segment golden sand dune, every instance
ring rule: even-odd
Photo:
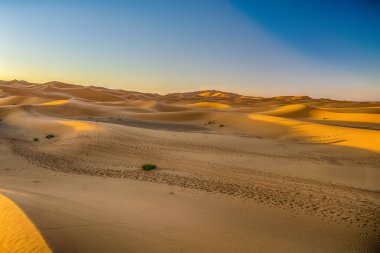
[[[9,105],[21,105],[36,104],[43,103],[48,100],[48,99],[36,97],[18,96],[8,96],[6,97],[0,98],[0,106]]]
[[[6,197],[0,194],[0,252],[5,253],[14,253],[18,252],[23,253],[49,253],[52,252],[34,225],[22,211],[22,210]]]
[[[328,120],[333,121],[354,122],[371,123],[376,124],[380,124],[380,114],[366,113],[335,113],[319,111],[316,111],[311,113],[311,119]]]
[[[230,106],[226,104],[214,102],[199,102],[195,103],[192,103],[191,106],[203,108],[218,109],[226,109],[230,108]]]
[[[95,118],[126,119],[179,123],[185,122],[189,124],[205,127],[212,131],[221,132],[237,131],[246,134],[251,134],[272,138],[291,136],[293,140],[300,139],[327,144],[344,145],[377,152],[378,150],[372,142],[365,141],[371,139],[378,140],[378,129],[380,129],[380,117],[378,113],[379,103],[372,102],[360,103],[319,99],[313,99],[307,96],[281,96],[270,98],[244,96],[232,93],[209,90],[197,92],[179,93],[168,94],[163,96],[155,94],[132,92],[121,90],[112,90],[99,87],[87,87],[56,82],[52,82],[40,85],[17,80],[8,82],[0,82],[0,86],[3,96],[0,100],[1,110],[6,111],[5,105],[25,106],[19,110],[37,120],[50,124],[47,117],[59,118],[64,117],[79,120],[98,120]],[[307,130],[294,129],[296,125],[307,126]],[[219,123],[223,128],[213,127]],[[216,124],[206,124],[217,120]],[[218,114],[215,110],[223,110]]]
[[[289,118],[299,118],[319,120],[335,121],[352,122],[358,122],[367,123],[380,124],[380,114],[377,114],[376,111],[373,113],[368,113],[368,110],[360,110],[366,113],[359,113],[353,109],[352,113],[343,112],[338,110],[334,112],[330,111],[326,110],[315,107],[308,106],[304,104],[293,104],[291,105],[287,105],[281,106],[275,109],[263,112],[263,114],[271,116],[275,116]]]
[[[314,123],[305,122],[289,119],[285,119],[280,117],[252,114],[248,118],[260,121],[271,123],[286,127],[283,137],[291,137],[300,142],[319,144],[326,144],[358,148],[380,153],[380,146],[376,140],[380,140],[380,131],[369,130],[365,129],[355,129],[346,127],[332,126]]]
[[[285,117],[291,117],[300,118],[309,117],[311,112],[314,110],[310,107],[303,104],[292,104],[290,105],[286,105],[280,106],[275,109],[265,112],[263,112],[267,115]]]
[[[44,102],[46,103],[41,103],[41,105],[57,105],[69,103],[69,100],[53,100],[55,101]]]
[[[209,91],[204,91],[206,92],[202,92],[198,94],[199,96],[204,97],[215,97],[228,98],[229,96],[230,95],[217,91],[213,91],[215,92]]]
[[[13,195],[30,213],[33,220],[42,227],[41,232],[52,247],[64,252],[117,252],[138,249],[142,251],[177,252],[186,249],[190,252],[308,252],[373,252],[379,247],[380,169],[380,102],[351,102],[326,99],[315,99],[305,96],[256,97],[212,90],[207,90],[163,95],[67,84],[56,82],[37,84],[14,80],[7,82],[0,80],[0,183],[10,188],[16,188],[27,195]],[[146,172],[140,169],[144,163],[158,164],[157,171]]]
[[[100,128],[100,127],[93,123],[88,123],[80,121],[68,120],[60,120],[56,122],[62,125],[71,127],[74,131],[78,132],[85,131],[92,131],[99,130]]]
[[[380,114],[380,107],[347,107],[345,108],[324,108],[327,110],[332,112],[345,113],[365,113],[376,114]]]

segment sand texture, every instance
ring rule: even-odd
[[[212,90],[162,95],[67,84],[58,82],[36,84],[16,80],[0,82],[0,193],[17,203],[36,226],[54,252],[318,252],[377,252],[380,248],[380,102],[354,102],[312,98],[305,96],[254,97]],[[157,164],[158,170],[143,171],[140,166],[147,163]]]
[[[0,252],[34,253],[51,253],[51,251],[42,237],[31,221],[28,218],[20,209],[20,208],[7,198],[0,194],[0,236],[1,240],[0,247]]]

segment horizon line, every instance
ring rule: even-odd
[[[206,91],[214,91],[219,92],[230,93],[238,95],[251,97],[267,99],[281,97],[298,97],[302,96],[307,97],[313,100],[322,100],[320,99],[327,100],[335,101],[364,103],[366,102],[371,103],[375,103],[380,102],[380,100],[341,100],[330,98],[324,97],[316,98],[309,95],[304,94],[292,95],[280,95],[268,97],[257,95],[244,95],[239,92],[229,91],[210,88],[208,89],[203,89],[190,91],[186,91],[170,92],[165,94],[158,92],[145,92],[133,90],[128,90],[121,88],[111,88],[105,87],[100,84],[96,85],[87,85],[68,82],[64,82],[56,80],[53,80],[45,82],[31,82],[24,80],[18,79],[6,80],[0,79],[0,82],[4,82],[8,83],[15,82],[24,82],[30,84],[43,85],[56,82],[71,85],[76,85],[86,87],[93,87],[102,88],[110,90],[121,90],[129,92],[136,92],[146,94],[154,94],[162,96],[179,93],[186,93]]]

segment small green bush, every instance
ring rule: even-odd
[[[144,164],[143,166],[142,164],[142,169],[146,171],[148,171],[153,170],[157,168],[157,166],[153,164]]]
[[[48,139],[51,139],[55,137],[55,135],[51,134],[50,134],[46,135],[47,140]]]
[[[38,142],[39,140],[39,138],[35,137],[33,140],[33,141]]]

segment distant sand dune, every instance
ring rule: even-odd
[[[219,103],[213,102],[199,102],[191,104],[192,106],[197,107],[203,108],[220,109],[226,109],[230,108],[230,106],[226,104]]]
[[[9,114],[10,119],[3,119],[21,126],[24,119],[20,119],[20,124],[17,119],[6,106],[23,106],[17,115],[32,119],[31,128],[39,121],[46,125],[54,125],[54,120],[49,123],[49,117],[56,118],[64,117],[74,119],[87,117],[87,119],[96,121],[96,117],[108,117],[121,120],[125,119],[179,123],[185,122],[199,126],[206,124],[208,129],[218,132],[237,132],[272,138],[289,138],[293,140],[301,139],[308,142],[350,146],[375,152],[380,152],[373,140],[379,140],[379,135],[376,131],[380,126],[379,103],[371,102],[363,102],[359,103],[321,99],[312,99],[307,96],[280,96],[272,98],[252,97],[212,90],[206,91],[183,93],[175,93],[162,96],[155,94],[132,92],[120,90],[112,90],[99,87],[88,87],[57,82],[52,82],[40,85],[32,84],[22,81],[11,81],[9,82],[0,82],[0,88],[4,97],[0,99],[0,115]],[[223,125],[225,128],[218,128],[206,123],[215,121],[216,125]]]
[[[55,101],[51,101],[40,104],[42,105],[57,105],[69,103],[69,100],[53,100]]]
[[[303,104],[290,104],[292,105],[287,105],[281,106],[277,108],[263,113],[267,115],[276,116],[282,117],[301,118],[309,117],[311,112],[315,109],[310,107]]]
[[[0,98],[0,106],[9,105],[21,105],[36,104],[43,103],[48,100],[48,99],[36,97],[18,96],[7,96],[9,97]]]

